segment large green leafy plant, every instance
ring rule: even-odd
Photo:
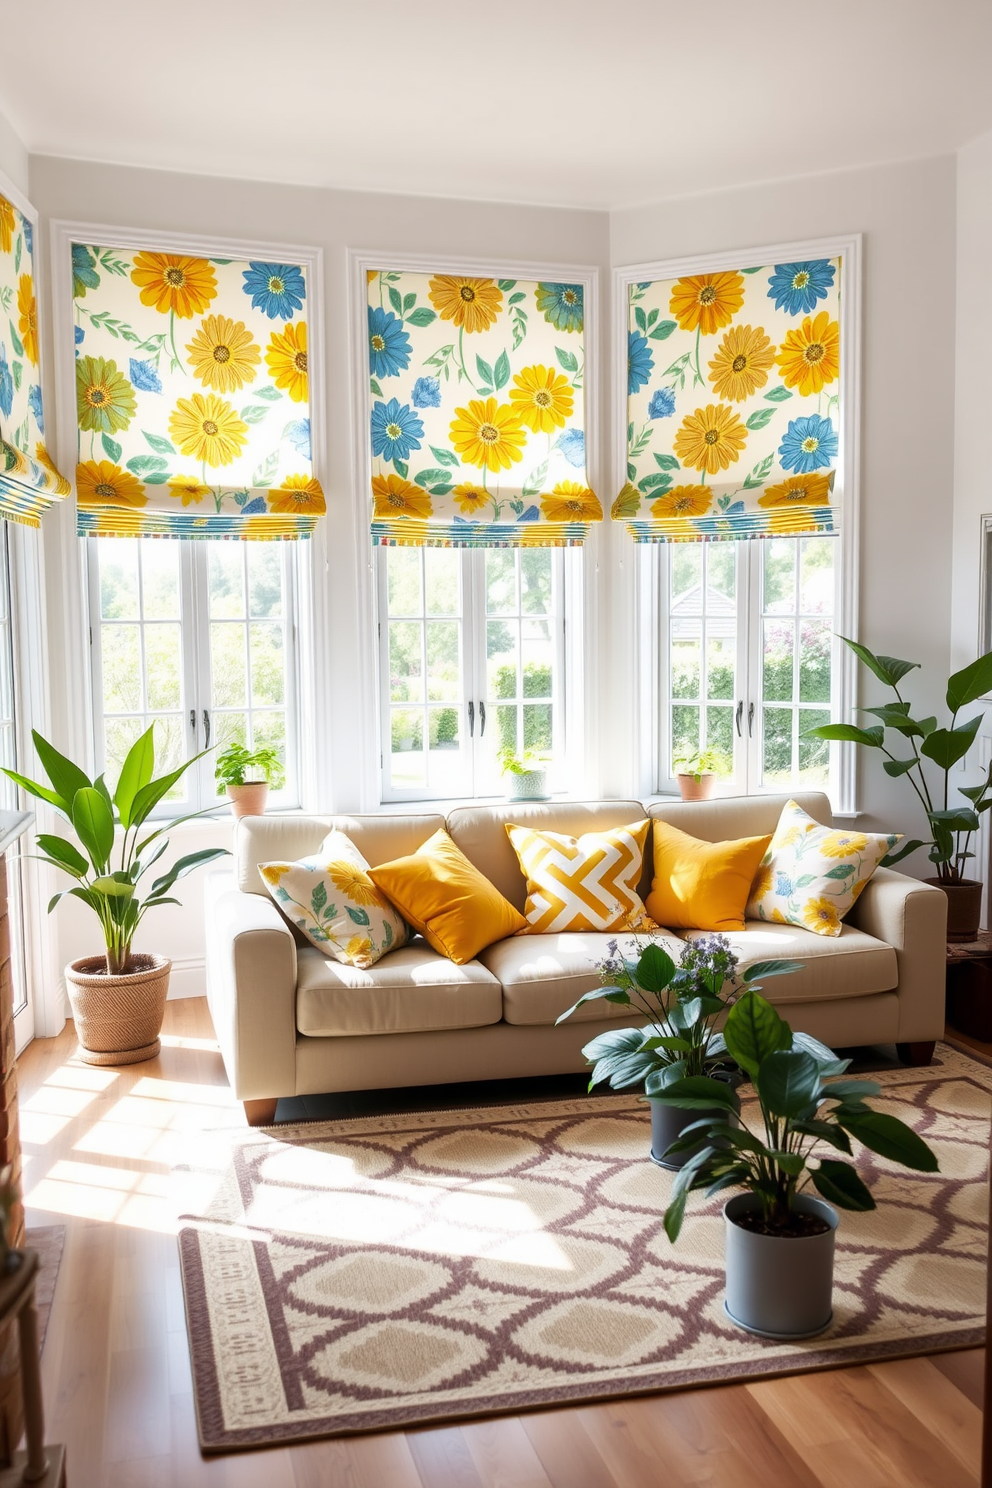
[[[624,1027],[604,1031],[582,1049],[593,1067],[589,1089],[607,1079],[614,1090],[642,1085],[649,1097],[685,1077],[704,1077],[729,1061],[724,1035],[714,1028],[715,1021],[729,1011],[743,987],[761,977],[789,973],[797,968],[797,963],[778,961],[755,963],[737,977],[738,960],[725,936],[715,935],[687,942],[678,963],[655,941],[640,950],[636,961],[622,955],[616,941],[609,942],[609,954],[600,969],[604,985],[585,994],[556,1021],[560,1024],[585,1003],[601,998],[644,1013],[649,1021],[643,1029]]]
[[[49,914],[66,894],[82,900],[97,914],[104,936],[108,974],[120,974],[128,971],[133,938],[148,909],[181,902],[169,895],[176,882],[196,868],[228,853],[224,848],[208,848],[181,857],[164,873],[153,881],[144,898],[138,891],[139,882],[170,846],[164,834],[179,822],[204,814],[195,811],[141,835],[151,813],[200,755],[167,774],[154,779],[153,726],[134,743],[122,766],[116,788],[112,796],[102,775],[92,782],[82,770],[33,730],[35,747],[49,781],[47,786],[9,769],[3,772],[31,795],[51,805],[70,823],[84,851],[65,838],[43,833],[36,836],[42,860],[72,876],[77,886],[57,893],[48,904]],[[118,868],[112,864],[116,840],[118,844]]]
[[[808,730],[805,735],[832,741],[847,741],[884,753],[883,769],[892,777],[906,776],[926,814],[932,835],[929,840],[911,839],[881,861],[888,867],[924,845],[942,883],[961,882],[965,863],[974,855],[970,848],[971,835],[979,829],[979,814],[992,808],[992,765],[983,784],[959,788],[971,806],[950,805],[950,769],[963,758],[973,742],[982,719],[981,713],[958,725],[959,711],[992,691],[992,651],[948,678],[945,702],[951,713],[950,727],[939,727],[936,715],[918,719],[910,716],[911,703],[903,698],[899,683],[920,664],[873,653],[863,645],[841,637],[873,675],[895,692],[895,702],[860,709],[881,721],[868,729],[849,724],[830,724]],[[904,741],[899,754],[892,751],[885,740],[888,729]],[[923,761],[928,761],[938,783],[932,788]]]
[[[937,1172],[937,1159],[925,1142],[898,1118],[872,1109],[865,1098],[879,1094],[881,1087],[872,1080],[829,1078],[844,1075],[850,1064],[807,1035],[797,1034],[755,990],[748,990],[732,1008],[723,1031],[728,1053],[752,1079],[759,1100],[764,1137],[730,1123],[736,1108],[732,1093],[717,1082],[689,1076],[669,1085],[654,1098],[682,1109],[710,1112],[687,1128],[668,1154],[698,1148],[678,1173],[663,1223],[672,1242],[680,1232],[689,1193],[702,1189],[708,1197],[728,1187],[739,1187],[757,1196],[767,1233],[789,1232],[797,1195],[811,1183],[823,1198],[846,1210],[869,1210],[877,1207],[868,1188],[851,1163],[822,1154],[822,1144],[851,1157],[851,1137],[881,1156],[917,1171]],[[715,1118],[711,1110],[717,1104],[722,1108]]]

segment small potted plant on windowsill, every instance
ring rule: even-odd
[[[654,1100],[697,1117],[670,1150],[688,1155],[675,1181],[663,1224],[671,1242],[679,1236],[688,1194],[702,1188],[708,1198],[729,1187],[744,1189],[724,1206],[726,1229],[726,1313],[746,1330],[774,1338],[795,1339],[817,1335],[831,1323],[834,1240],[839,1208],[858,1211],[875,1209],[874,1198],[853,1166],[823,1153],[824,1147],[851,1156],[851,1136],[882,1157],[920,1172],[937,1172],[937,1159],[926,1143],[897,1117],[872,1110],[865,1099],[881,1092],[874,1080],[828,1079],[845,1073],[850,1063],[809,1037],[796,1033],[752,988],[732,1007],[722,1032],[729,1054],[752,1079],[760,1105],[762,1134],[737,1124],[732,1092],[711,1082],[686,1077],[664,1087]],[[820,1198],[802,1192],[811,1183]],[[713,1112],[715,1092],[723,1110]]]
[[[36,836],[41,860],[75,879],[75,886],[57,893],[48,904],[49,914],[67,894],[79,899],[97,914],[105,942],[105,955],[83,957],[67,964],[64,975],[83,1062],[102,1065],[121,1065],[149,1059],[157,1053],[172,962],[166,955],[133,952],[132,941],[148,909],[181,902],[169,894],[177,880],[228,852],[223,848],[208,848],[183,856],[153,882],[144,896],[139,891],[140,880],[168,849],[167,830],[204,813],[189,813],[141,836],[149,816],[201,754],[161,777],[153,778],[155,758],[152,726],[131,746],[112,796],[102,776],[94,781],[36,732],[31,735],[50,785],[43,785],[9,769],[3,772],[31,795],[49,804],[70,823],[84,851],[65,838],[45,833]],[[112,866],[116,846],[119,866]]]
[[[218,756],[215,766],[215,776],[219,787],[224,785],[232,804],[234,818],[264,814],[269,785],[281,786],[284,776],[283,767],[276,751],[268,746],[252,750],[239,743],[232,743]]]
[[[728,763],[725,754],[712,750],[702,750],[693,754],[676,758],[674,764],[682,799],[686,801],[695,801],[708,799],[712,796],[718,774],[727,773]]]
[[[508,800],[547,800],[547,789],[546,774],[547,756],[528,750],[519,755],[509,744],[499,750],[497,757],[508,786]]]

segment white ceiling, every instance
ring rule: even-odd
[[[507,0],[487,6],[465,0],[132,0],[104,7],[71,0],[0,0],[0,107],[32,153],[307,185],[604,208],[757,181],[948,151],[992,127],[992,3],[988,0],[806,0],[802,5],[738,0]]]

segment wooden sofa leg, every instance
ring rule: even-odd
[[[906,1042],[896,1044],[898,1057],[903,1064],[914,1067],[923,1067],[931,1064],[935,1048],[935,1040],[928,1041]]]
[[[265,1098],[267,1099],[248,1100],[243,1102],[245,1114],[249,1125],[253,1127],[267,1126],[274,1123],[278,1098]]]

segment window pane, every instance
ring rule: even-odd
[[[706,748],[723,756],[719,773],[730,774],[732,767],[733,745],[733,707],[711,706],[706,708],[706,725],[707,729]]]
[[[452,708],[432,708],[428,709],[429,731],[429,746],[431,750],[457,750],[459,746],[459,709]]]
[[[496,708],[496,724],[495,747],[497,751],[508,749],[516,752],[520,746],[518,739],[518,722],[516,706],[501,705]]]
[[[517,613],[517,555],[513,549],[494,549],[486,551],[485,559],[487,602],[487,612],[491,614]]]
[[[694,590],[701,590],[702,579],[703,545],[697,544],[674,544],[671,550],[672,599],[682,598]]]
[[[709,698],[733,700],[734,696],[736,653],[736,640],[730,636],[714,635],[711,630],[708,637],[707,674],[707,694]]]
[[[274,749],[283,764],[285,760],[286,742],[286,723],[285,712],[281,711],[257,711],[252,713],[252,747],[256,749],[265,747]]]
[[[528,704],[523,705],[523,719],[524,749],[543,754],[550,754],[553,746],[552,725],[552,705],[548,703]]]
[[[389,612],[391,616],[414,616],[422,613],[421,561],[421,550],[410,548],[389,548],[386,555],[388,599]]]
[[[764,741],[764,783],[769,784],[785,784],[790,780],[792,772],[792,710],[788,708],[765,707],[763,711],[764,723],[763,737]]]
[[[708,587],[714,593],[733,600],[736,592],[736,572],[737,552],[735,544],[730,542],[710,544],[706,556]]]
[[[247,559],[250,615],[255,618],[275,618],[282,615],[284,608],[282,558],[279,543],[252,542],[247,544]]]
[[[425,573],[426,608],[427,614],[456,615],[459,611],[459,552],[428,548],[423,550]]]
[[[495,699],[513,698],[517,696],[518,627],[514,624],[501,621],[488,621],[487,626],[487,681],[489,695]]]
[[[112,550],[105,555],[101,552],[100,563],[100,593],[101,615],[103,619],[137,619],[139,614],[138,579],[138,557],[136,541],[121,539],[101,544],[101,548],[105,547]]]
[[[673,763],[677,764],[680,759],[694,754],[700,749],[699,726],[699,708],[682,705],[672,707],[672,735],[671,748]]]
[[[663,777],[676,773],[675,762],[701,750],[713,750],[725,757],[723,772],[729,777],[733,772],[733,708],[737,700],[737,629],[736,598],[737,544],[674,544],[669,553],[670,596],[668,626],[669,641],[670,699],[678,701],[672,708]],[[705,700],[726,701],[728,708],[683,708],[682,703],[701,703]]]
[[[210,545],[209,561],[209,581],[210,613],[213,618],[231,618],[243,616],[245,612],[243,547],[249,545],[238,542],[219,541]]]
[[[390,695],[392,701],[399,702],[421,701],[423,697],[422,652],[422,626],[416,622],[401,621],[389,623]]]
[[[145,663],[147,671],[147,705],[150,710],[180,709],[182,700],[180,627],[176,624],[156,624],[145,627]]]
[[[798,746],[799,776],[802,784],[811,788],[828,784],[829,771],[829,744],[824,740],[803,738],[801,732]],[[808,709],[800,712],[800,731],[826,725],[831,721],[829,710]]]
[[[146,727],[144,719],[112,719],[107,722],[105,729],[105,774],[112,787],[116,780],[129,750]],[[157,728],[155,741],[156,745],[156,770],[159,764],[158,751],[161,740],[161,732]]]
[[[523,549],[520,554],[521,608],[524,614],[549,614],[552,603],[552,552],[548,549]]]
[[[457,621],[429,621],[426,626],[428,682],[428,696],[430,700],[458,701],[461,693],[459,659],[459,626]]]
[[[141,556],[143,613],[146,620],[178,620],[180,613],[179,586],[179,542],[145,542]]]
[[[796,539],[772,539],[762,542],[764,565],[764,609],[767,614],[791,613],[795,607]]]
[[[140,635],[139,626],[114,624],[101,627],[102,635],[103,708],[105,713],[138,712],[143,707]]]
[[[210,626],[212,700],[214,709],[243,706],[247,701],[247,665],[245,628],[239,624],[221,624]]]
[[[764,703],[782,703],[783,707],[764,709],[763,784],[775,788],[828,784],[830,751],[826,742],[803,739],[805,730],[829,721],[832,696],[832,652],[834,573],[837,538],[819,537],[766,541],[762,560],[763,652],[762,682]]]
[[[672,642],[672,696],[678,698],[698,698],[700,691],[701,659],[701,641],[697,639],[688,639],[678,638]],[[683,625],[680,630],[689,628]]]
[[[803,614],[829,614],[833,612],[834,594],[834,563],[835,539],[827,537],[802,538],[800,549],[801,604]]]
[[[831,639],[832,629],[828,624],[807,620],[802,622],[800,634],[799,665],[800,702],[829,702],[831,694]]]
[[[251,699],[253,708],[279,706],[285,702],[285,660],[283,640],[283,628],[281,624],[253,623],[249,629],[251,676]]]
[[[423,746],[423,715],[420,710],[406,709],[392,709],[390,718],[391,730],[391,781],[394,787],[423,787],[426,783],[424,771]]]
[[[524,697],[549,699],[552,695],[552,675],[554,654],[550,622],[546,620],[529,620],[522,623],[521,657],[522,661],[522,691]]]
[[[764,621],[763,672],[764,696],[766,700],[791,701],[793,696],[794,680],[794,622],[776,619]]]

